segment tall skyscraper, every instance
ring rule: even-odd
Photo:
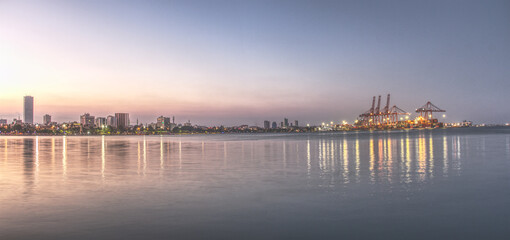
[[[264,122],[264,127],[265,129],[269,129],[270,127],[270,121],[266,120]]]
[[[298,120],[295,120],[294,126],[296,127],[300,126],[298,124]]]
[[[118,128],[125,128],[129,127],[129,113],[115,113],[116,123],[118,124],[116,124]]]
[[[51,115],[47,114],[46,113],[43,117],[43,125],[50,125],[51,123]]]
[[[289,126],[289,122],[287,118],[284,118],[284,127],[288,127]]]
[[[272,123],[272,128],[275,129],[277,128],[277,124],[274,120]]]
[[[33,124],[34,122],[34,98],[31,96],[24,96],[24,122],[28,124]]]

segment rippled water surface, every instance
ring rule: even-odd
[[[318,239],[322,238],[365,239],[505,239],[510,235],[510,128],[473,128],[375,132],[273,135],[269,134],[187,136],[0,137],[0,239]]]

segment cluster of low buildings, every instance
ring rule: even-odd
[[[129,127],[130,125],[129,113],[115,113],[114,115],[110,115],[106,117],[96,117],[89,114],[91,113],[86,113],[80,116],[80,124],[85,128],[102,128],[109,127],[125,129]]]

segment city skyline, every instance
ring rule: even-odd
[[[369,97],[392,93],[394,103],[409,113],[430,100],[447,111],[448,121],[470,120],[479,123],[506,123],[510,117],[510,107],[505,105],[510,73],[510,32],[507,27],[510,3],[503,1],[429,1],[385,1],[367,5],[356,1],[310,2],[306,1],[278,2],[225,1],[221,2],[198,1],[154,2],[130,1],[124,2],[78,1],[16,2],[0,2],[0,77],[2,84],[0,91],[0,118],[12,119],[23,115],[23,103],[20,96],[31,95],[36,97],[35,122],[41,122],[44,114],[51,114],[53,122],[77,121],[82,114],[88,112],[95,116],[107,116],[116,112],[129,112],[132,120],[138,119],[142,122],[153,122],[159,115],[176,116],[179,122],[191,121],[201,125],[262,125],[264,120],[297,119],[302,123],[318,124],[325,121],[353,121],[370,106]]]

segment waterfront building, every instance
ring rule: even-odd
[[[43,125],[50,125],[51,123],[51,115],[47,114],[46,113],[43,117]]]
[[[161,116],[157,118],[157,128],[164,128],[169,127],[171,122],[170,121],[170,117],[167,117]]]
[[[90,115],[89,113],[85,113],[85,114],[80,116],[80,124],[85,127],[93,127],[94,125],[94,123],[95,117]]]
[[[266,120],[264,122],[264,129],[269,129],[270,127],[270,121]]]
[[[108,117],[107,115],[106,125],[111,127],[115,127],[113,128],[117,127],[117,122],[115,116],[113,116],[109,115]]]
[[[297,127],[299,127],[298,122],[298,120],[295,120],[294,126]]]
[[[274,120],[272,123],[272,128],[275,129],[277,128],[277,124]]]
[[[0,119],[0,125],[8,124],[7,123],[7,119]]]
[[[129,113],[115,113],[116,123],[116,127],[121,128],[125,128],[129,127],[130,122],[129,121]]]
[[[97,117],[95,121],[95,125],[97,128],[101,128],[107,126],[107,119],[103,117]]]
[[[288,127],[289,126],[289,122],[287,118],[284,118],[284,127]]]
[[[31,96],[24,96],[24,122],[27,124],[33,124],[34,122],[34,98]]]

